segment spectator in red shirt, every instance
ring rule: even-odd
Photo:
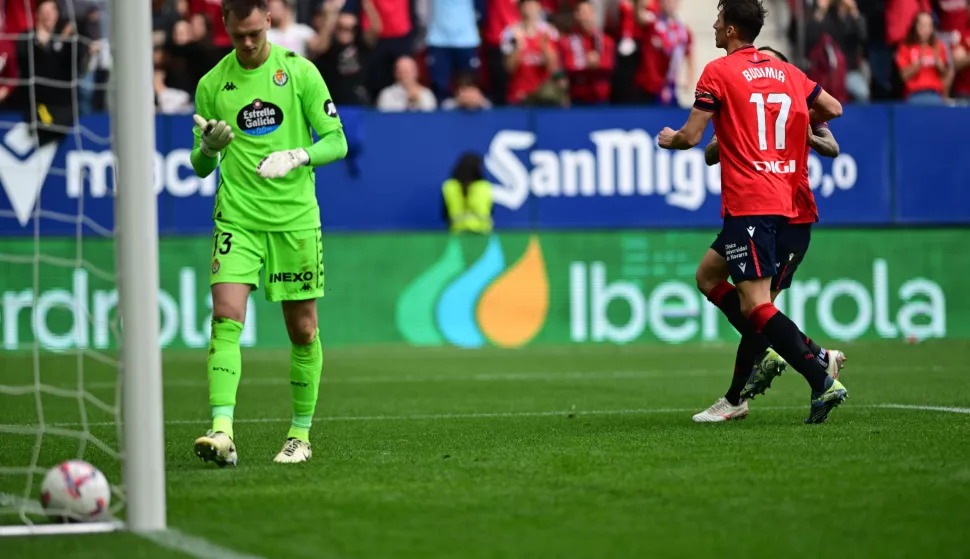
[[[932,16],[927,12],[920,12],[914,19],[907,39],[898,47],[896,61],[904,88],[904,96],[908,103],[919,104],[938,105],[943,103],[944,92],[952,78],[952,70],[948,63],[944,44],[935,36]]]
[[[376,98],[383,89],[395,83],[395,69],[397,60],[405,56],[410,57],[414,55],[414,26],[411,0],[373,0],[374,9],[380,20],[380,30],[378,34],[378,41],[372,54],[370,64],[369,89],[372,97]],[[365,9],[360,13],[361,29],[365,34],[370,31],[372,23],[368,13]]]
[[[936,10],[939,17],[939,23],[940,37],[947,46],[955,45],[960,39],[961,33],[965,32],[970,26],[970,13],[968,13],[968,0],[935,0]]]
[[[189,0],[189,15],[190,19],[204,19],[210,32],[211,42],[214,47],[219,50],[221,55],[225,55],[232,51],[232,43],[225,26],[222,9],[222,0]],[[197,21],[195,24],[196,28],[201,27]]]
[[[488,79],[488,93],[495,105],[505,105],[508,86],[508,74],[505,67],[505,55],[502,49],[502,38],[504,30],[519,21],[520,17],[518,6],[518,0],[486,0],[486,6],[482,28],[482,39],[485,67]]]
[[[0,106],[3,106],[17,87],[17,82],[20,77],[17,55],[17,46],[14,40],[5,38],[0,40]],[[0,13],[0,32],[4,33],[8,33],[5,27],[5,18]]]
[[[559,64],[556,47],[559,37],[556,29],[541,19],[542,15],[542,7],[538,0],[520,0],[521,21],[509,27],[503,32],[502,47],[505,58],[505,67],[510,77],[507,93],[507,99],[510,104],[534,103],[547,104],[556,102],[556,86],[553,82],[553,74],[558,70]]]
[[[5,34],[22,34],[32,29],[33,25],[33,14],[35,10],[36,0],[7,0],[4,5]]]
[[[597,28],[595,11],[589,0],[579,0],[575,5],[573,15],[576,26],[576,31],[562,38],[559,45],[564,69],[569,82],[571,102],[575,105],[596,105],[608,103],[610,96],[611,85],[610,80],[614,65],[614,40]]]
[[[667,105],[676,104],[678,75],[684,63],[687,63],[687,76],[683,83],[693,83],[693,73],[691,51],[692,38],[689,29],[675,17],[680,0],[661,0],[657,11],[644,7],[637,16],[641,26],[641,63],[636,79],[640,100],[649,104],[657,103]]]
[[[894,48],[906,39],[908,31],[917,15],[923,12],[929,13],[931,9],[930,0],[885,0],[886,38],[886,43]]]
[[[970,25],[964,32],[959,33],[956,41],[953,47],[953,56],[954,68],[956,75],[953,83],[952,92],[953,97],[961,99],[970,100]]]

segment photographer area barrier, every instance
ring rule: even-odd
[[[696,342],[736,342],[739,336],[715,308],[694,287],[694,270],[716,231],[692,232],[584,232],[502,233],[488,237],[457,237],[441,233],[423,234],[325,235],[326,297],[319,302],[321,340],[330,347],[394,344],[417,346],[498,347],[509,348],[545,344],[676,344]],[[970,260],[961,256],[970,241],[968,228],[904,231],[816,230],[809,255],[777,305],[805,330],[820,339],[849,340],[970,339],[970,298],[965,297]],[[113,279],[92,270],[113,270],[114,248],[109,240],[84,240],[87,268],[70,269],[40,261],[35,302],[33,263],[0,262],[0,347],[3,351],[33,348],[35,339],[44,350],[59,351],[81,348],[111,349],[116,347],[118,298]],[[211,314],[208,279],[212,252],[211,236],[164,238],[160,243],[160,341],[165,348],[206,348]],[[290,347],[278,305],[267,303],[261,289],[252,295],[241,340],[244,347],[269,348]],[[74,239],[43,239],[40,249],[52,259],[69,258],[77,251]],[[33,239],[0,238],[0,254],[30,256],[35,249]]]
[[[495,184],[495,221],[497,230],[719,227],[720,169],[704,165],[703,148],[712,133],[711,126],[700,147],[679,153],[656,148],[656,134],[665,126],[679,127],[689,113],[680,109],[628,108],[550,110],[497,110],[481,113],[386,114],[340,107],[351,149],[348,159],[317,170],[317,191],[325,231],[444,231],[439,190],[461,153],[471,150],[482,154],[489,179]],[[820,210],[822,227],[970,224],[970,157],[966,156],[964,133],[970,126],[970,108],[887,106],[851,106],[831,127],[843,151],[835,161],[812,155],[807,166]],[[35,212],[40,211],[40,235],[75,235],[75,217],[82,209],[86,223],[113,230],[113,157],[107,146],[87,138],[109,136],[109,121],[105,115],[82,118],[80,125],[94,134],[70,134],[58,144],[31,146],[26,124],[8,121],[0,145],[0,236],[33,236]],[[209,234],[218,177],[197,178],[191,169],[192,117],[187,116],[157,116],[155,188],[159,195],[159,227],[162,235]]]

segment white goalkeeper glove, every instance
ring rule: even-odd
[[[275,152],[265,157],[257,166],[256,171],[262,178],[268,179],[281,178],[297,167],[304,166],[309,163],[309,156],[305,149],[298,149]]]
[[[217,121],[213,119],[207,120],[196,113],[193,117],[196,124],[201,130],[201,143],[200,148],[203,154],[209,157],[215,157],[234,140],[234,135],[230,126],[224,121]]]

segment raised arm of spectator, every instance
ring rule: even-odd
[[[345,0],[328,0],[321,6],[322,20],[317,35],[309,40],[307,44],[309,50],[315,54],[325,53],[330,49],[337,20],[340,11],[345,4]]]
[[[955,72],[960,72],[970,67],[970,52],[964,47],[962,43],[958,43],[953,46],[953,64]]]
[[[363,32],[363,38],[366,44],[371,47],[376,45],[383,27],[383,23],[381,19],[380,15],[375,6],[373,0],[361,0],[361,7],[369,22],[369,29]]]
[[[504,30],[501,36],[501,50],[504,55],[504,61],[506,69],[509,73],[515,72],[519,65],[521,56],[521,46],[524,39],[521,28],[518,24],[513,24]]]
[[[542,48],[545,59],[545,63],[546,67],[550,73],[556,73],[560,68],[560,59],[558,53],[558,36],[552,36],[546,35],[543,39]]]

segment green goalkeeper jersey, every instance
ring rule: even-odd
[[[235,138],[221,154],[219,186],[213,212],[213,218],[256,231],[295,231],[320,228],[320,214],[315,192],[315,175],[313,166],[299,167],[279,179],[262,179],[255,170],[262,159],[273,152],[310,147],[313,142],[311,127],[321,137],[342,126],[326,84],[316,67],[306,59],[277,45],[271,45],[270,57],[258,69],[248,70],[240,66],[234,51],[227,55],[199,81],[196,92],[196,113],[206,119],[223,120],[232,127]],[[201,132],[196,125],[194,147],[197,151],[201,142]]]

